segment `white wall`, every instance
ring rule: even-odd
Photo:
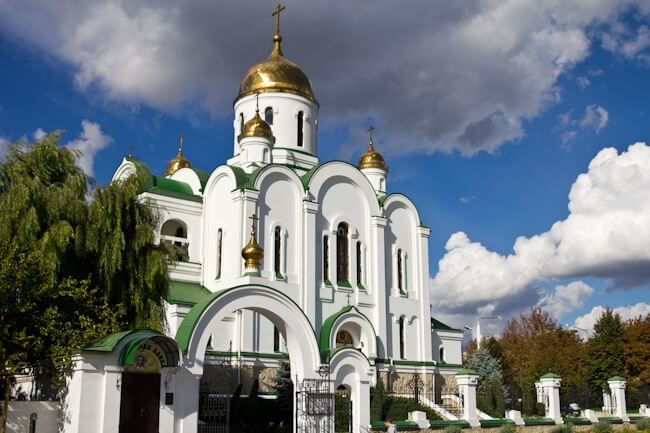
[[[62,405],[57,401],[9,401],[9,410],[7,426],[9,433],[28,433],[30,426],[30,418],[32,413],[35,413],[37,417],[36,422],[36,433],[58,433],[59,412]]]

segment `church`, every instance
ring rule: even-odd
[[[340,161],[321,161],[318,156],[319,102],[306,73],[283,54],[278,5],[270,55],[246,71],[234,100],[232,157],[209,172],[196,168],[183,154],[183,140],[164,174],[154,174],[145,163],[130,155],[124,158],[112,178],[116,183],[138,172],[146,181],[140,197],[152,205],[160,215],[159,241],[169,243],[178,253],[169,270],[171,283],[165,305],[166,328],[164,333],[151,330],[133,330],[107,336],[79,353],[69,381],[64,432],[137,432],[186,433],[223,431],[223,411],[236,388],[242,399],[252,394],[274,399],[274,380],[281,365],[287,362],[294,386],[292,431],[332,431],[331,400],[316,397],[341,391],[350,398],[350,432],[367,431],[370,421],[370,390],[380,379],[389,392],[406,394],[416,386],[420,403],[435,409],[460,366],[462,333],[430,317],[428,240],[431,228],[422,221],[414,203],[404,194],[390,191],[388,165],[373,141],[371,127],[366,150],[355,165]]]

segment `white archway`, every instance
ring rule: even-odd
[[[336,351],[332,356],[330,360],[330,377],[333,383],[335,389],[342,385],[349,389],[352,405],[353,433],[360,433],[365,432],[370,424],[370,387],[376,385],[376,371],[375,367],[371,365],[368,359],[359,350],[352,348],[343,348]]]
[[[326,349],[333,350],[337,349],[336,338],[337,334],[341,331],[347,331],[352,337],[353,343],[353,347],[360,350],[368,359],[375,359],[377,356],[377,337],[374,328],[368,318],[360,312],[356,307],[348,306],[326,320],[321,330],[321,351]],[[323,344],[327,341],[327,345]]]

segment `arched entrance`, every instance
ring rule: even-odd
[[[209,339],[218,337],[212,332],[225,317],[239,310],[250,310],[258,313],[271,321],[285,339],[292,377],[296,382],[297,388],[304,380],[319,380],[320,355],[313,327],[300,307],[286,295],[275,289],[260,285],[242,285],[215,293],[193,307],[181,323],[176,336],[183,355],[183,366],[178,383],[177,393],[183,396],[183,405],[175,409],[177,422],[182,432],[197,432],[199,383],[204,370],[206,351]],[[296,407],[294,395],[294,412]]]

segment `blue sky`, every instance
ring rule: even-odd
[[[560,311],[550,304],[561,322],[589,326],[588,314],[597,306],[628,307],[641,303],[633,312],[649,311],[650,289],[644,272],[633,289],[607,290],[621,275],[587,271],[541,272],[493,303],[464,301],[468,294],[437,275],[447,241],[454,232],[464,232],[467,238],[499,256],[511,255],[516,237],[546,233],[555,222],[568,218],[569,193],[579,174],[587,172],[591,160],[606,146],[624,152],[632,142],[650,142],[650,41],[648,7],[631,2],[627,7],[592,11],[594,16],[568,21],[557,28],[551,5],[537,12],[550,18],[534,22],[540,34],[558,32],[562,44],[540,46],[513,30],[505,36],[519,39],[524,53],[540,50],[530,62],[541,75],[532,79],[533,73],[509,77],[487,58],[469,61],[492,47],[447,57],[451,76],[443,74],[442,57],[431,64],[413,55],[393,56],[391,61],[419,71],[412,76],[403,72],[392,74],[395,90],[356,63],[354,52],[347,57],[337,38],[325,41],[310,33],[308,11],[295,11],[306,16],[304,25],[286,23],[285,53],[308,72],[323,110],[318,149],[321,160],[345,158],[354,164],[365,143],[362,131],[370,117],[375,120],[379,150],[384,149],[390,169],[388,190],[403,192],[417,204],[424,222],[432,228],[430,243],[430,269],[433,287],[457,290],[462,302],[437,301],[434,289],[434,313],[458,327],[470,322],[479,314],[503,314],[507,318],[541,302],[544,294],[553,294],[556,287],[579,281],[590,287],[579,299],[555,298],[571,307]],[[159,88],[149,82],[147,68],[132,72],[141,81],[111,73],[110,67],[122,51],[99,50],[83,44],[103,45],[102,39],[69,34],[64,28],[70,19],[81,28],[92,23],[90,15],[64,8],[54,13],[45,2],[33,1],[26,7],[0,5],[0,28],[0,83],[0,140],[14,141],[24,137],[31,139],[36,130],[65,129],[64,144],[83,139],[83,119],[97,126],[96,134],[106,138],[93,156],[92,173],[98,183],[107,183],[128,148],[160,174],[176,150],[179,132],[186,133],[185,154],[194,165],[209,171],[230,157],[232,138],[231,106],[241,76],[267,49],[270,29],[264,12],[251,25],[251,34],[239,41],[242,49],[215,48],[217,66],[184,61],[179,47],[166,51],[164,60],[154,59],[152,69],[184,62],[183,70],[162,76]],[[486,14],[496,22],[502,12],[491,2],[477,2],[473,17],[459,17],[457,10],[436,14],[440,26],[448,22],[471,34],[460,25],[469,19],[477,27]],[[364,38],[365,27],[339,24],[351,47],[362,52],[378,43]],[[132,24],[138,10],[118,11],[115,25],[108,26],[106,40],[112,41],[122,22]],[[395,52],[426,39],[426,26],[406,39],[397,38]],[[317,51],[327,51],[332,44],[342,57],[330,71]],[[51,42],[47,32],[26,29],[39,17],[48,16],[52,26]],[[348,85],[359,87],[363,83],[363,93],[337,99]],[[455,99],[468,81],[477,81],[466,100]],[[442,53],[458,41],[453,39],[438,41],[435,49]],[[371,66],[394,72],[379,55],[374,57]],[[467,78],[459,84],[451,78],[454,64]],[[479,140],[468,139],[468,132],[483,126],[488,118],[490,129],[478,129]],[[144,42],[133,44],[131,57],[147,49],[147,37]],[[449,93],[435,89],[438,80],[449,80]],[[97,5],[116,11],[114,2],[98,0]],[[391,108],[393,94],[410,94]],[[472,291],[490,286],[474,278]],[[650,265],[649,253],[631,259]],[[427,87],[415,88],[409,81],[427,80]],[[380,6],[367,14],[391,15]],[[469,259],[450,258],[467,261],[466,268],[480,269]],[[306,41],[290,43],[304,33]],[[408,26],[409,10],[400,26]],[[482,111],[470,118],[475,106]],[[289,3],[294,10],[307,7]],[[488,22],[485,32],[494,32]]]

